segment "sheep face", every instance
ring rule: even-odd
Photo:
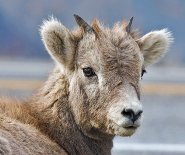
[[[71,32],[55,19],[50,20],[45,22],[41,28],[41,35],[46,48],[59,67],[62,74],[66,75],[69,85],[69,105],[75,121],[84,134],[96,138],[118,135],[123,136],[129,136],[133,134],[140,125],[142,117],[142,105],[140,101],[140,81],[142,76],[145,71],[145,67],[159,59],[166,51],[171,40],[171,35],[166,29],[158,31],[151,32],[142,37],[136,37],[135,33],[129,32],[122,24],[118,23],[111,29],[105,28],[95,20],[91,27],[86,23],[77,23],[81,25],[81,29]]]

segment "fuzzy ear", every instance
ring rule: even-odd
[[[72,36],[69,30],[61,23],[56,19],[52,18],[48,20],[43,22],[43,24],[40,29],[41,35],[42,40],[48,52],[55,61],[56,62],[66,68],[71,70],[72,68],[73,70],[74,64],[73,64],[75,53],[75,44],[72,38]]]
[[[149,33],[140,38],[137,42],[144,57],[144,65],[147,66],[158,61],[166,52],[168,50],[170,43],[174,42],[173,41],[172,34],[166,29],[161,29],[163,30],[149,32]]]

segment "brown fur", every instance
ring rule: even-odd
[[[79,29],[75,31],[71,32],[55,19],[51,19],[50,21],[46,21],[41,28],[41,35],[46,48],[51,56],[57,64],[53,72],[42,88],[28,100],[22,102],[11,99],[1,99],[0,110],[1,114],[0,119],[0,151],[6,154],[67,154],[73,155],[84,154],[92,155],[97,154],[107,155],[111,154],[112,140],[115,135],[128,136],[133,134],[136,130],[126,129],[122,129],[122,127],[118,127],[109,115],[111,109],[115,110],[119,109],[118,101],[122,101],[124,107],[130,99],[129,95],[139,101],[140,95],[139,83],[142,69],[144,66],[144,61],[153,62],[152,55],[149,56],[151,46],[145,44],[150,38],[146,37],[148,40],[141,40],[144,38],[139,38],[134,37],[133,33],[127,34],[122,24],[117,23],[112,29],[105,28],[95,20],[92,27],[97,34],[85,34]],[[169,43],[170,34],[168,32],[164,33],[159,33],[158,40],[154,35],[156,34],[150,34],[161,43],[157,45],[150,40],[150,44],[156,46],[152,46],[153,56],[156,59],[162,55],[166,49]],[[82,67],[92,67],[96,74],[96,76],[88,78],[83,75]],[[149,50],[146,58],[150,57],[150,61],[142,60],[146,57],[142,54],[142,50],[146,51]],[[120,98],[120,91],[124,92]],[[138,46],[142,44],[142,48]],[[158,54],[157,57],[153,55]],[[156,49],[160,49],[158,52]]]

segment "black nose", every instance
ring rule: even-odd
[[[135,113],[132,109],[128,108],[130,109],[125,108],[121,113],[124,117],[126,117],[132,121],[133,123],[140,117],[143,112],[144,111],[140,110],[136,112]]]

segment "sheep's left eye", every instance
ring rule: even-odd
[[[86,77],[91,77],[96,75],[94,71],[91,67],[86,67],[88,68],[83,68],[83,72]]]
[[[141,76],[142,78],[144,74],[147,73],[145,69],[142,69]]]

